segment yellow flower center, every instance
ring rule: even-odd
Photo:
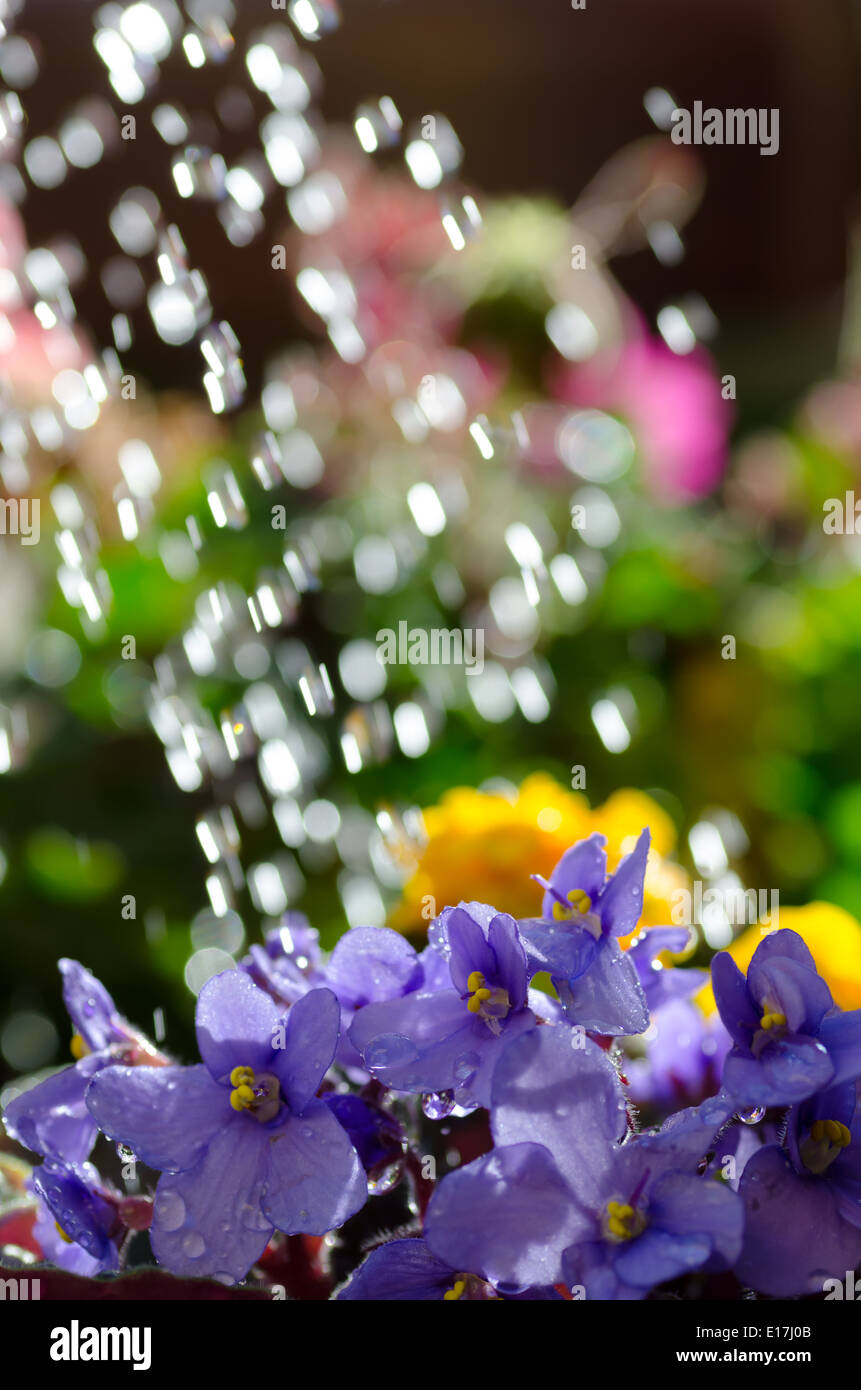
[[[754,1057],[759,1057],[762,1052],[769,1044],[775,1035],[785,1029],[787,1020],[785,1014],[777,1008],[773,1001],[767,998],[761,1002],[762,1013],[759,1022],[759,1027],[752,1040],[751,1046]]]
[[[499,1033],[501,1022],[507,1015],[511,1007],[510,999],[507,991],[500,987],[488,987],[482,972],[474,971],[468,976],[467,985],[469,996],[466,1007],[470,1013],[482,1019],[494,1033]]]
[[[277,1077],[269,1073],[256,1074],[252,1068],[247,1066],[237,1066],[230,1072],[230,1105],[237,1112],[248,1111],[257,1120],[264,1123],[274,1118],[280,1106],[280,1089]]]
[[[760,1027],[767,1031],[786,1026],[786,1016],[781,1012],[767,1008],[763,1013],[760,1020]]]
[[[578,913],[585,915],[591,910],[592,902],[590,897],[583,889],[573,889],[566,895],[569,906],[568,908],[560,902],[554,902],[552,912],[554,919],[558,921],[571,920]]]
[[[70,1050],[71,1054],[76,1061],[81,1059],[90,1054],[90,1050],[80,1033],[75,1033],[70,1042]]]
[[[453,1301],[498,1300],[500,1297],[491,1286],[478,1276],[467,1272],[460,1272],[455,1275],[452,1286],[443,1293],[443,1301]]]
[[[627,1241],[633,1239],[641,1233],[647,1224],[644,1214],[629,1203],[624,1203],[616,1201],[608,1201],[606,1212],[604,1220],[604,1231],[606,1236],[613,1241]]]
[[[811,1125],[808,1135],[799,1143],[799,1150],[802,1161],[806,1169],[816,1175],[821,1175],[825,1172],[844,1149],[850,1145],[852,1138],[849,1128],[841,1122],[831,1119],[818,1119]]]

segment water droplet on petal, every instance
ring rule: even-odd
[[[183,1253],[190,1258],[196,1259],[204,1254],[206,1247],[203,1237],[198,1232],[190,1232],[183,1238],[182,1245]]]
[[[451,1090],[429,1093],[422,1097],[422,1110],[429,1119],[440,1120],[451,1114],[455,1107],[454,1095]]]
[[[177,1193],[166,1191],[158,1195],[155,1208],[155,1224],[163,1230],[168,1231],[176,1230],[182,1225],[185,1218],[186,1210],[184,1201]]]
[[[458,1085],[464,1085],[474,1077],[479,1065],[480,1059],[477,1053],[471,1052],[457,1059],[454,1069],[454,1075]]]
[[[401,1164],[395,1163],[386,1168],[381,1174],[368,1180],[368,1193],[372,1196],[384,1195],[396,1187],[401,1177]]]
[[[385,1034],[375,1039],[365,1051],[364,1059],[369,1070],[376,1070],[409,1063],[418,1056],[418,1051],[412,1041],[398,1034]]]

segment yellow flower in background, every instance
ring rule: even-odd
[[[647,869],[643,921],[647,926],[671,922],[671,893],[688,883],[683,870],[663,859],[675,845],[675,829],[669,817],[653,800],[637,790],[619,790],[601,807],[591,810],[585,797],[562,787],[545,773],[529,775],[513,796],[463,787],[450,789],[437,805],[424,809],[423,818],[427,841],[404,888],[402,899],[390,918],[390,925],[409,932],[422,931],[437,912],[462,900],[486,902],[519,918],[540,912],[542,889],[530,878],[534,872],[547,878],[565,851],[578,840],[598,830],[607,837],[608,867],[612,870],[633,845],[644,825],[651,829],[652,845]]]
[[[791,929],[802,937],[812,954],[819,973],[829,985],[835,1004],[846,1010],[861,1008],[861,924],[847,911],[833,904],[819,901],[800,907],[780,907],[778,929]],[[752,924],[727,949],[741,970],[745,971],[764,934],[759,924]],[[712,1013],[716,1008],[711,986],[707,984],[697,997],[697,1001],[706,1013]]]

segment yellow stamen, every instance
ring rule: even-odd
[[[570,920],[573,915],[573,909],[566,907],[557,901],[553,903],[552,914],[554,920],[561,921]]]
[[[605,1229],[608,1235],[620,1241],[628,1241],[639,1235],[644,1228],[645,1224],[644,1218],[632,1205],[611,1200],[607,1205],[607,1215],[605,1221]]]
[[[55,1222],[55,1229],[64,1242],[68,1244],[74,1243],[71,1238],[63,1229],[58,1222]]]
[[[592,901],[589,895],[583,889],[573,889],[567,895],[568,900],[576,910],[584,914],[590,911],[592,905]]]
[[[482,972],[478,971],[474,971],[470,973],[467,982],[467,990],[471,993],[485,986],[485,978]]]
[[[231,1107],[238,1112],[247,1112],[254,1119],[261,1123],[267,1123],[276,1117],[281,1104],[280,1089],[278,1079],[275,1075],[265,1072],[255,1073],[254,1069],[246,1065],[234,1067],[228,1076],[232,1088],[229,1097]]]
[[[631,1205],[610,1201],[608,1204],[608,1211],[611,1215],[619,1218],[630,1219],[634,1214],[634,1209]]]
[[[824,1174],[839,1155],[852,1141],[852,1135],[848,1127],[840,1122],[832,1119],[817,1119],[812,1123],[808,1134],[800,1139],[799,1150],[802,1162],[807,1170],[817,1176]]]
[[[444,1301],[455,1301],[460,1299],[464,1291],[466,1285],[464,1280],[457,1280],[452,1287],[444,1293],[443,1297]]]
[[[851,1142],[851,1133],[847,1126],[833,1119],[825,1120],[819,1119],[812,1124],[810,1133],[814,1141],[818,1143],[826,1139],[841,1149],[849,1146]]]
[[[786,1025],[786,1018],[783,1013],[776,1011],[767,1011],[763,1013],[760,1022],[760,1027],[767,1031],[777,1027],[781,1027]]]
[[[242,1083],[230,1092],[230,1103],[233,1108],[238,1111],[248,1108],[254,1104],[255,1098],[254,1092],[249,1085]]]
[[[71,1054],[75,1060],[80,1060],[90,1053],[90,1049],[82,1037],[79,1033],[75,1033],[70,1042],[70,1050]]]

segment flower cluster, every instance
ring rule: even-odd
[[[378,1191],[409,1185],[411,1220],[402,1232],[373,1235],[336,1294],[339,1299],[641,1299],[661,1288],[694,1297],[713,1273],[733,1273],[736,1287],[778,1296],[811,1294],[861,1261],[861,1122],[856,1109],[861,1065],[861,1012],[838,1009],[801,936],[788,929],[764,935],[744,975],[726,951],[712,961],[712,985],[727,1053],[715,1093],[642,1129],[625,1070],[649,1041],[653,1019],[682,1006],[704,985],[702,972],[671,964],[687,948],[687,929],[657,926],[639,932],[650,836],[645,828],[631,851],[609,872],[604,837],[594,832],[568,849],[545,880],[539,917],[518,919],[483,902],[460,901],[435,917],[422,950],[391,928],[353,927],[327,957],[307,920],[294,912],[235,968],[211,978],[199,995],[195,1020],[201,1063],[177,1066],[126,1023],[101,985],[76,962],[62,961],[66,1003],[75,1028],[75,1064],[16,1095],[4,1112],[7,1133],[44,1158],[30,1184],[44,1258],[84,1274],[121,1269],[129,1233],[148,1228],[154,1258],[174,1274],[211,1276],[228,1283],[265,1276],[267,1249],[284,1236],[321,1237],[344,1227]],[[486,1139],[478,1154],[436,1179],[434,1161],[421,1157],[419,1096],[430,1120],[484,1115]],[[90,1159],[99,1131],[159,1174],[153,1196],[122,1194],[102,1180]]]

